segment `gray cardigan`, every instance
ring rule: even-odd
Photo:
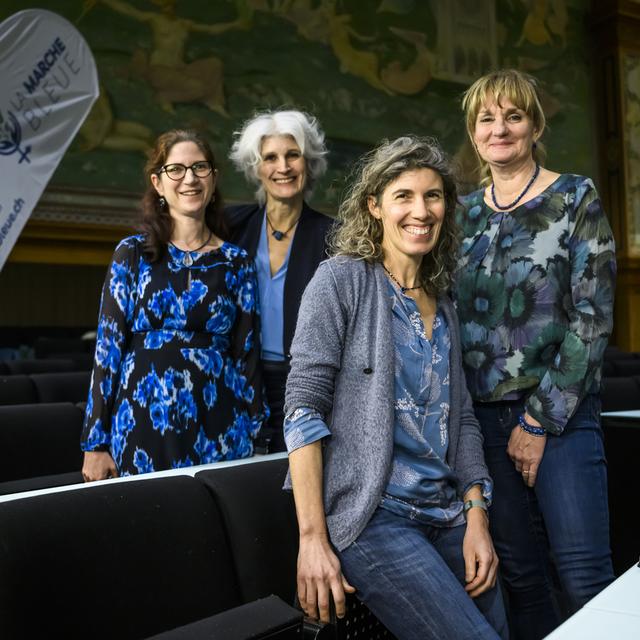
[[[323,440],[323,463],[324,503],[327,525],[332,544],[341,551],[354,541],[365,527],[379,503],[390,474],[393,452],[395,355],[392,334],[392,312],[387,280],[381,265],[342,256],[323,261],[306,289],[301,302],[296,330],[291,350],[292,360],[286,388],[285,414],[301,407],[311,407],[325,417],[332,436]],[[466,386],[461,361],[458,321],[451,301],[443,296],[437,301],[446,318],[451,336],[449,443],[447,462],[457,475],[460,490],[472,482],[489,478],[482,451],[482,438]]]

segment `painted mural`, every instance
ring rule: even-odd
[[[225,159],[235,129],[257,110],[284,106],[300,108],[316,114],[328,136],[330,170],[313,197],[317,207],[333,211],[344,185],[344,177],[355,158],[379,140],[409,132],[436,136],[467,170],[472,164],[459,106],[461,93],[482,72],[501,66],[514,66],[536,75],[542,83],[544,103],[551,127],[546,136],[550,169],[595,175],[592,127],[589,50],[586,20],[588,0],[212,0],[48,0],[45,7],[66,17],[84,34],[95,56],[101,80],[101,96],[54,177],[52,185],[139,192],[142,188],[141,173],[145,151],[158,133],[175,126],[194,126],[207,132],[221,161],[222,187],[228,200],[248,199],[251,192]],[[5,0],[0,7],[0,20],[25,7],[23,0]]]
[[[640,55],[625,55],[623,59],[624,99],[624,121],[626,129],[626,145],[625,154],[626,158],[627,202],[627,210],[629,217],[629,229],[628,236],[630,252],[636,255],[640,255]]]

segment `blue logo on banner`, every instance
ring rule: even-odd
[[[0,112],[0,155],[11,155],[18,152],[19,158],[19,164],[25,161],[30,164],[28,155],[31,151],[31,146],[29,145],[24,148],[21,147],[22,135],[22,131],[19,123],[16,117],[11,111],[7,111],[8,120],[5,120]]]

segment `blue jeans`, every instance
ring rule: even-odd
[[[507,446],[510,435],[524,409],[523,401],[477,403],[474,408],[484,436],[485,458],[494,483],[493,504],[490,510],[491,531],[500,562],[500,569],[507,596],[512,635],[517,640],[536,640],[545,636],[559,624],[560,619],[552,598],[551,559],[561,586],[564,604],[572,614],[614,579],[609,541],[609,521],[607,491],[607,474],[602,431],[600,424],[600,397],[590,393],[581,403],[560,437],[549,434],[534,488],[528,488],[507,454]]]
[[[464,590],[464,563],[462,548],[465,526],[439,528],[422,524],[395,514],[379,507],[357,540],[339,554],[343,574],[357,590],[357,596],[399,640],[463,640],[496,639],[508,637],[506,618],[501,592],[497,587],[472,600]]]

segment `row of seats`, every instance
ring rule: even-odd
[[[0,406],[0,432],[0,494],[82,482],[80,471],[82,459],[79,444],[90,373],[86,372],[21,375],[0,378]],[[640,376],[625,378],[604,378],[602,390],[603,411],[640,409]]]
[[[287,461],[280,460],[262,465],[255,464],[221,474],[212,471],[197,478],[182,476],[107,483],[66,491],[0,502],[0,637],[4,640],[45,637],[108,639],[143,639],[225,612],[222,630],[212,617],[202,635],[174,633],[166,638],[199,637],[232,639],[240,636],[237,631],[248,624],[256,638],[271,628],[272,606],[263,607],[253,601],[275,594],[284,601],[274,608],[278,622],[302,624],[302,615],[284,603],[293,604],[296,537],[291,498],[281,491]],[[248,609],[232,610],[251,603]]]
[[[59,372],[82,371],[88,371],[92,368],[93,358],[92,354],[84,353],[86,354],[68,354],[64,357],[33,359],[22,359],[6,360],[0,361],[0,375],[10,375],[40,373]]]
[[[83,481],[80,470],[82,465],[82,454],[80,448],[80,438],[84,412],[80,406],[66,402],[0,406],[0,495],[79,483]]]
[[[640,353],[624,351],[614,346],[608,346],[604,354],[602,372],[603,377],[616,377],[635,376],[640,375]]]
[[[0,501],[0,637],[4,640],[57,636],[71,638],[153,640],[243,640],[265,638],[298,638],[304,638],[361,639],[393,638],[390,633],[354,597],[350,597],[350,615],[330,626],[303,620],[301,612],[290,607],[295,598],[298,533],[292,496],[282,490],[288,462],[282,453],[238,464],[221,464],[193,475],[154,474],[151,478],[98,483],[77,489]]]
[[[25,404],[48,402],[71,402],[76,403],[86,401],[88,394],[90,379],[90,371],[65,372],[32,374],[19,374],[7,376],[0,376],[0,405]],[[640,374],[631,376],[612,376],[603,378],[602,387],[603,411],[640,409]]]
[[[602,381],[601,394],[603,411],[617,411],[640,410],[640,374],[628,377],[604,377]]]
[[[5,376],[0,376],[0,405],[29,404],[47,402],[81,402],[87,400],[91,375],[90,371],[70,371],[66,372],[22,374],[17,374]]]
[[[640,375],[640,358],[627,358],[629,359],[615,360],[607,360],[603,362],[602,373],[604,377],[619,377]]]

